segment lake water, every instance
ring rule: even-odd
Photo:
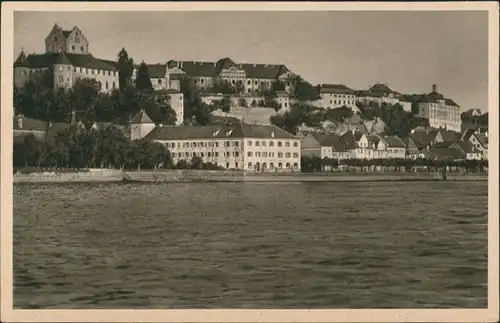
[[[234,183],[110,184],[35,184],[14,186],[14,307],[19,308],[457,308],[487,308],[487,182],[367,182],[362,183]]]

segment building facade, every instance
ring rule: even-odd
[[[114,64],[109,61],[99,59],[92,56],[89,52],[89,43],[79,28],[75,26],[70,30],[63,30],[56,23],[45,40],[46,49],[46,53],[26,55],[22,49],[13,66],[14,72],[14,86],[21,87],[28,81],[39,77],[45,73],[51,78],[55,88],[71,88],[78,80],[85,79],[92,79],[98,82],[100,91],[108,92],[119,88],[119,78],[118,71]]]
[[[349,107],[354,111],[358,111],[356,104],[356,100],[355,91],[342,84],[322,84],[319,89],[319,93],[320,99],[313,102],[313,105],[327,109],[333,109],[343,107]]]
[[[185,61],[171,60],[165,63],[147,65],[151,80],[155,89],[179,89],[180,84],[179,80],[183,77],[190,77],[194,85],[203,91],[209,91],[217,81],[226,81],[230,84],[241,89],[241,93],[246,93],[253,94],[266,89],[270,89],[273,83],[278,81],[282,82],[287,90],[291,85],[288,79],[294,75],[284,64],[260,64],[236,63],[231,59],[226,57],[214,62]],[[134,74],[137,73],[137,67]]]
[[[423,96],[418,103],[418,116],[428,118],[430,127],[437,128],[442,128],[458,132],[461,132],[461,108],[453,100],[446,98],[438,92],[436,84],[432,86],[432,92]]]
[[[199,157],[206,163],[210,162],[226,169],[236,169],[257,172],[299,172],[301,151],[300,144],[300,139],[275,126],[253,125],[242,123],[233,125],[197,126],[183,126],[175,127],[171,126],[155,125],[143,110],[132,119],[131,130],[131,136],[133,140],[144,138],[164,144],[171,153],[174,163],[184,160],[190,162],[193,157]]]
[[[373,102],[379,104],[377,105],[388,104],[390,105],[399,104],[402,106],[403,110],[407,112],[411,112],[411,102],[405,101],[404,96],[400,93],[393,90],[386,84],[376,83],[374,86],[370,86],[368,90],[364,90],[356,91],[356,101],[366,103]]]

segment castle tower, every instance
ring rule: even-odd
[[[79,28],[75,26],[70,30],[63,30],[58,24],[54,24],[53,28],[48,35],[45,40],[46,50],[47,53],[56,53],[61,52],[79,54],[89,54],[88,48],[89,44],[87,40]]]
[[[142,108],[130,122],[131,132],[131,140],[135,140],[144,138],[148,134],[157,126],[154,123]]]
[[[21,52],[14,63],[14,86],[18,87],[22,87],[30,78],[30,74],[29,63],[27,58],[23,50],[21,50]]]
[[[53,76],[54,88],[70,88],[74,85],[72,83],[73,75],[73,71],[72,64],[64,52],[61,52],[57,58],[53,66]]]

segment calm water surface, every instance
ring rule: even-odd
[[[14,190],[14,305],[18,308],[369,308],[487,307],[487,182],[367,182],[360,183],[187,183],[134,185],[114,184],[15,185]]]

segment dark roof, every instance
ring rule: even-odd
[[[235,125],[222,125],[200,126],[162,126],[154,128],[146,137],[147,139],[156,140],[179,140],[202,139],[219,138],[217,139],[228,138],[257,138],[296,139],[296,137],[275,126],[251,125],[243,123],[240,123]]]
[[[55,64],[67,65],[71,65],[72,64],[69,60],[65,53],[63,52],[61,52],[56,59],[54,63]]]
[[[448,160],[453,159],[463,159],[465,158],[465,154],[463,152],[456,148],[430,148],[429,151],[433,158],[436,159]]]
[[[14,63],[14,67],[29,67],[29,64],[26,56],[24,52],[25,51],[21,51],[21,52]]]
[[[246,63],[242,64],[238,64],[226,57],[216,62],[181,61],[170,60],[166,65],[170,68],[176,67],[177,66],[189,76],[202,77],[215,77],[220,73],[222,69],[228,69],[233,66],[239,69],[244,70],[247,78],[261,78],[274,79],[289,71],[285,65],[263,64],[250,64]]]
[[[315,138],[319,143],[322,146],[332,147],[335,152],[345,152],[346,150],[344,146],[344,145],[340,139],[340,137],[334,134],[326,134],[318,132],[310,132],[309,134]]]
[[[330,93],[349,94],[354,94],[354,90],[342,84],[322,84],[320,87],[320,93]]]
[[[388,147],[393,148],[406,148],[406,146],[402,140],[395,136],[386,136],[381,138],[387,145]]]
[[[452,146],[456,146],[461,149],[466,153],[473,153],[478,152],[477,149],[475,149],[473,145],[470,141],[466,140],[467,141],[461,140],[452,144]]]
[[[454,144],[454,142],[437,142],[432,145],[433,148],[448,148]]]
[[[426,94],[422,95],[420,98],[419,103],[438,103],[439,100],[444,100],[446,105],[454,106],[458,107],[458,104],[456,103],[452,100],[448,98],[443,98],[445,97],[441,94],[433,91],[433,92]]]
[[[14,116],[13,119],[13,130],[35,131],[45,131],[47,130],[48,122],[47,122],[40,120],[29,118],[27,118],[23,116]],[[18,121],[21,119],[21,122]]]
[[[166,64],[154,64],[152,65],[147,65],[148,75],[149,73],[150,78],[164,78],[166,74],[167,67]]]
[[[72,30],[63,30],[62,32],[65,38],[66,38],[70,35],[71,31]]]
[[[114,68],[118,69],[118,63],[119,62],[110,60],[102,59],[98,59],[105,64],[106,64]]]
[[[131,120],[130,123],[133,124],[152,123],[154,123],[147,114],[144,110],[140,110]]]
[[[351,132],[353,131],[347,131],[347,132],[343,134],[340,138],[345,148],[345,149],[349,150],[356,149],[357,147],[355,138],[353,133]]]
[[[372,93],[393,93],[394,91],[388,87],[388,85],[380,83],[376,83],[376,84],[370,87],[368,91]]]
[[[453,142],[460,139],[460,135],[454,131],[440,130],[439,133],[441,136],[444,142]]]
[[[47,68],[57,63],[66,64],[78,67],[91,68],[95,69],[108,70],[116,70],[116,68],[106,63],[102,60],[95,58],[91,55],[84,54],[64,53],[46,53],[42,54],[32,54],[27,57],[27,60],[30,68]]]
[[[367,136],[367,139],[370,144],[374,144],[377,145],[379,142],[380,141],[380,137],[376,136],[372,135],[374,136]]]
[[[437,130],[429,130],[427,131],[420,131],[410,134],[410,137],[416,145],[421,145],[426,146],[430,144],[435,138],[438,132]]]

